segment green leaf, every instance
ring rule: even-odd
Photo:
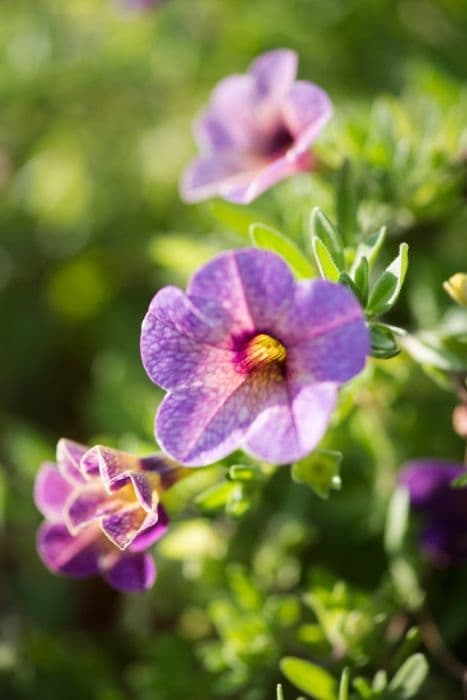
[[[408,700],[417,694],[425,681],[429,670],[427,662],[423,654],[417,653],[407,659],[394,676],[389,685],[390,697],[399,700]]]
[[[353,274],[362,257],[367,258],[370,270],[376,261],[386,237],[386,227],[383,226],[380,230],[364,239],[358,246],[355,259],[352,268],[352,272]]]
[[[383,669],[379,669],[376,673],[373,678],[372,686],[372,690],[378,694],[385,690],[387,686],[388,681],[387,676],[387,672]]]
[[[279,664],[282,672],[293,685],[303,692],[307,693],[317,700],[337,700],[337,684],[334,678],[326,671],[320,667],[312,663],[296,657],[284,657]]]
[[[467,369],[467,356],[465,352],[457,353],[443,346],[442,339],[434,333],[425,333],[417,335],[408,335],[400,341],[402,346],[408,353],[411,357],[422,365],[449,372],[465,372]]]
[[[252,241],[256,247],[273,251],[283,257],[293,270],[297,278],[304,279],[315,277],[315,273],[311,264],[295,243],[278,231],[263,224],[259,223],[253,223],[249,229],[249,234]]]
[[[385,547],[387,552],[392,555],[398,553],[402,548],[408,525],[410,502],[408,490],[404,488],[396,488],[389,504],[385,532]]]
[[[284,698],[283,689],[281,684],[277,684],[276,691],[276,700],[284,700]]]
[[[388,325],[380,323],[371,323],[369,327],[371,336],[371,353],[373,357],[380,359],[389,359],[400,354],[400,349],[395,339],[393,331]]]
[[[408,264],[408,244],[402,243],[399,248],[399,254],[386,269],[379,278],[371,291],[367,308],[367,313],[373,316],[383,314],[390,310],[396,302],[401,290],[407,270]]]
[[[328,498],[329,492],[332,488],[338,490],[341,485],[339,474],[339,469],[342,458],[342,453],[335,451],[321,449],[317,449],[308,456],[292,465],[291,474],[294,481],[298,483],[305,483],[313,489],[317,495],[324,499]]]
[[[339,691],[338,700],[348,700],[349,696],[349,686],[350,672],[349,668],[345,668],[342,672],[339,687]]]
[[[344,269],[345,262],[344,257],[344,248],[342,240],[336,228],[326,216],[319,207],[314,207],[311,213],[309,224],[309,229],[312,237],[317,237],[323,242],[330,252],[337,266],[340,270]]]
[[[354,240],[358,230],[357,217],[357,200],[355,183],[350,162],[345,159],[339,171],[338,175],[336,191],[336,205],[338,228],[346,242],[350,244]]]
[[[238,234],[248,240],[250,226],[264,216],[257,211],[253,211],[250,207],[246,207],[242,205],[236,205],[219,199],[214,201],[209,204],[209,211],[216,221],[228,230]]]
[[[312,247],[315,259],[322,278],[335,282],[339,281],[340,272],[333,259],[331,254],[325,244],[317,237],[312,237]]]
[[[463,474],[462,474],[456,478],[451,482],[451,487],[456,488],[463,488],[467,487],[467,471]]]
[[[345,285],[364,306],[365,302],[362,298],[359,290],[355,283],[347,272],[344,271],[340,273],[339,280],[339,284]]]
[[[229,478],[233,481],[241,481],[247,482],[254,481],[260,478],[261,475],[258,469],[247,465],[236,464],[229,467]]]
[[[360,259],[353,272],[353,279],[359,292],[359,297],[363,305],[366,306],[369,290],[369,267],[368,260],[364,255]]]
[[[403,603],[409,610],[418,610],[423,603],[425,595],[419,584],[417,574],[412,562],[406,556],[400,555],[396,555],[390,560],[389,569],[395,590]]]
[[[226,505],[226,511],[232,518],[240,518],[252,507],[252,492],[248,489],[247,484],[229,482],[234,486],[233,490],[229,493]]]
[[[235,483],[228,481],[223,481],[222,483],[216,484],[198,495],[195,499],[195,503],[203,509],[209,511],[213,511],[223,509],[226,505],[230,497],[237,487]]]
[[[373,693],[370,685],[366,679],[362,677],[358,677],[353,680],[353,686],[357,691],[362,699],[366,700],[372,697]]]

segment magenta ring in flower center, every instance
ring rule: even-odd
[[[259,333],[248,340],[246,344],[238,354],[237,366],[240,371],[247,374],[273,364],[277,366],[283,365],[286,359],[287,351],[284,345],[278,340],[269,334],[263,333]]]

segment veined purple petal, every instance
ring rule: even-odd
[[[294,303],[290,306],[289,313],[280,321],[281,331],[288,340],[288,351],[287,364],[289,376],[310,375],[316,382],[344,382],[359,373],[363,368],[370,349],[369,331],[366,325],[362,308],[352,293],[342,286],[323,280],[297,282]]]
[[[89,448],[76,442],[63,438],[57,443],[57,466],[59,471],[66,480],[73,484],[80,484],[84,483],[85,479],[81,472],[80,465],[81,458]]]
[[[63,522],[63,508],[73,488],[64,478],[59,472],[56,465],[47,462],[42,465],[36,477],[34,488],[34,501],[38,509],[46,519],[52,522]]]
[[[296,76],[298,62],[298,58],[295,51],[284,49],[278,49],[266,53],[257,58],[250,67],[249,72],[255,79],[258,95],[264,99],[270,99],[278,101],[288,92]]]
[[[157,513],[158,517],[157,522],[139,533],[128,547],[128,551],[135,552],[139,552],[144,551],[161,538],[167,531],[169,523],[169,518],[167,513],[162,505],[159,505]]]
[[[229,330],[230,334],[238,335],[254,332],[267,332],[274,326],[284,310],[293,301],[294,287],[294,280],[290,270],[282,258],[268,251],[251,248],[246,248],[219,254],[205,265],[196,273],[188,285],[187,294],[194,304],[207,317],[218,318],[228,314],[233,321]]]
[[[57,523],[52,524],[45,522],[39,529],[37,539],[37,548],[39,555],[46,566],[51,570],[79,578],[92,575],[99,572],[99,558],[101,554],[98,531],[91,528],[84,529],[79,536],[72,536],[65,525]]]
[[[269,404],[256,419],[246,434],[245,449],[257,458],[278,464],[290,463],[302,458],[314,449],[325,433],[331,414],[337,402],[337,385],[331,382],[312,384],[290,380],[272,387]]]
[[[156,569],[153,557],[148,554],[137,553],[133,554],[124,554],[117,560],[116,564],[105,573],[104,578],[111,586],[123,592],[142,592],[152,587],[156,579]]]
[[[100,481],[96,479],[89,483],[75,489],[69,498],[64,508],[64,519],[71,533],[73,533],[97,519],[109,513],[116,511],[122,505],[117,497],[110,497]]]
[[[138,505],[131,504],[112,513],[103,517],[100,522],[100,526],[102,531],[109,540],[121,550],[125,550],[134,540],[136,536],[157,522],[157,511],[152,513],[148,513]]]
[[[284,101],[282,108],[282,112],[285,123],[295,140],[292,150],[296,153],[300,153],[309,148],[320,132],[332,116],[333,110],[332,104],[327,94],[315,84],[303,81],[297,81],[291,88]]]

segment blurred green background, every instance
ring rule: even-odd
[[[147,379],[139,359],[139,327],[151,296],[165,283],[182,284],[198,265],[221,248],[247,244],[245,228],[258,217],[280,227],[307,250],[306,223],[311,207],[318,204],[333,218],[335,169],[346,155],[352,161],[360,200],[359,217],[364,231],[388,222],[394,239],[403,237],[410,242],[412,259],[406,294],[395,321],[412,329],[437,325],[452,305],[440,287],[443,280],[466,265],[465,157],[466,151],[467,3],[457,0],[170,0],[153,11],[132,14],[111,0],[2,0],[0,7],[0,387],[0,481],[0,697],[4,700],[126,700],[202,700],[224,696],[249,700],[273,699],[280,655],[290,652],[328,657],[324,640],[292,634],[293,625],[314,621],[295,591],[310,584],[310,572],[322,566],[363,590],[362,616],[375,604],[371,593],[385,578],[387,565],[382,545],[384,514],[398,464],[406,458],[434,454],[461,460],[462,445],[449,426],[455,396],[434,383],[404,355],[386,364],[375,362],[349,392],[362,409],[356,415],[343,399],[340,418],[328,435],[329,446],[344,450],[344,490],[326,503],[291,482],[286,471],[275,473],[245,517],[239,520],[199,510],[184,492],[172,504],[180,522],[157,550],[160,577],[154,589],[141,597],[121,597],[99,581],[72,582],[50,575],[39,562],[33,543],[40,518],[31,501],[32,482],[41,460],[53,458],[55,441],[62,435],[87,443],[101,442],[142,452],[153,450],[153,414],[160,395]],[[218,79],[243,70],[259,52],[282,46],[298,50],[301,77],[322,84],[334,101],[337,115],[316,149],[325,166],[317,173],[286,181],[242,212],[221,204],[191,207],[181,204],[176,186],[183,166],[194,153],[190,124]],[[466,571],[440,574],[428,590],[450,643],[465,656],[467,637]],[[363,626],[362,639],[350,641],[349,659],[373,669],[377,630]],[[425,698],[457,698],[455,687],[436,666]],[[450,585],[450,608],[439,592]]]

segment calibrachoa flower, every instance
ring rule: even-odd
[[[424,552],[437,564],[444,566],[458,562],[467,561],[467,490],[452,487],[453,480],[466,473],[467,467],[454,462],[428,458],[413,461],[406,464],[400,475],[400,483],[408,489],[412,506],[424,516],[424,526],[421,533],[421,545]]]
[[[310,147],[332,114],[332,105],[326,93],[314,83],[295,80],[297,68],[297,56],[294,51],[281,49],[263,54],[251,65],[247,74],[233,75],[222,80],[213,91],[209,107],[195,124],[195,137],[202,154],[188,166],[182,177],[181,196],[185,201],[194,202],[217,196],[233,202],[247,204],[279,181],[295,173],[311,169],[313,165]]]
[[[165,287],[154,296],[142,326],[141,346],[143,363],[150,378],[168,391],[156,417],[156,438],[166,451],[179,461],[189,466],[205,465],[223,457],[240,446],[256,457],[275,463],[289,463],[304,456],[315,447],[325,430],[336,401],[339,385],[362,370],[369,347],[369,336],[361,307],[353,295],[344,287],[324,280],[295,281],[283,259],[269,251],[247,248],[221,254],[200,269],[191,280],[186,293],[175,287]]]
[[[36,505],[46,519],[38,531],[37,546],[40,557],[50,570],[74,577],[86,577],[100,572],[111,586],[123,591],[142,591],[152,586],[156,576],[154,559],[145,551],[166,532],[169,517],[160,502],[160,494],[185,474],[185,470],[160,453],[141,458],[103,446],[90,448],[62,438],[57,445],[57,464],[44,463],[36,477],[34,495]]]

